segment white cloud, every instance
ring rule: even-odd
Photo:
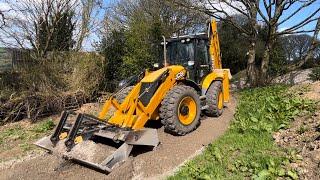
[[[0,10],[4,12],[3,13],[7,19],[12,19],[17,18],[21,20],[25,20],[26,18],[24,14],[18,11],[17,11],[15,7],[19,5],[19,3],[11,4],[9,4],[5,2],[0,2]]]
[[[6,11],[10,10],[10,6],[6,3],[4,2],[0,2],[0,10],[2,11]]]
[[[211,3],[208,3],[205,5],[207,9],[213,11],[211,12],[215,12],[217,10],[219,11],[223,11],[229,16],[237,15],[242,13],[238,11],[243,11],[245,14],[247,10],[245,6],[243,3],[236,1],[229,1],[228,3],[222,2],[218,0],[215,1],[211,1]],[[215,13],[218,15],[223,17],[226,16],[224,13]],[[215,8],[216,10],[214,10]]]

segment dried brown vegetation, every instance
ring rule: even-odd
[[[0,124],[1,124],[11,121],[16,121],[25,118],[29,118],[35,120],[39,117],[49,115],[53,113],[59,112],[64,109],[72,109],[77,108],[84,103],[93,99],[98,92],[101,82],[103,82],[103,64],[104,59],[99,55],[92,53],[52,53],[44,59],[37,59],[31,64],[17,71],[2,73],[0,80]]]

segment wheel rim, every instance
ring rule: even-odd
[[[197,110],[197,106],[195,100],[191,97],[188,96],[188,97],[183,98],[180,103],[178,107],[178,117],[180,122],[184,125],[190,125],[194,120],[196,116]]]
[[[223,93],[221,92],[219,92],[218,101],[218,108],[221,109],[223,108]]]

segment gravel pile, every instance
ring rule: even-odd
[[[116,149],[115,147],[109,146],[102,144],[96,143],[93,141],[85,141],[80,144],[75,146],[72,150],[72,151],[67,154],[70,155],[73,157],[91,162],[96,163],[100,163],[115,151]]]

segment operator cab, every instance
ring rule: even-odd
[[[203,33],[204,34],[190,35],[175,37],[166,40],[166,59],[167,65],[180,65],[185,67],[188,71],[188,79],[193,81],[199,84],[203,77],[210,73],[212,69],[212,62],[209,55],[209,42],[207,34]],[[164,64],[163,58],[160,58],[160,67],[159,64],[155,65],[161,68]],[[162,42],[162,48],[165,42]]]

